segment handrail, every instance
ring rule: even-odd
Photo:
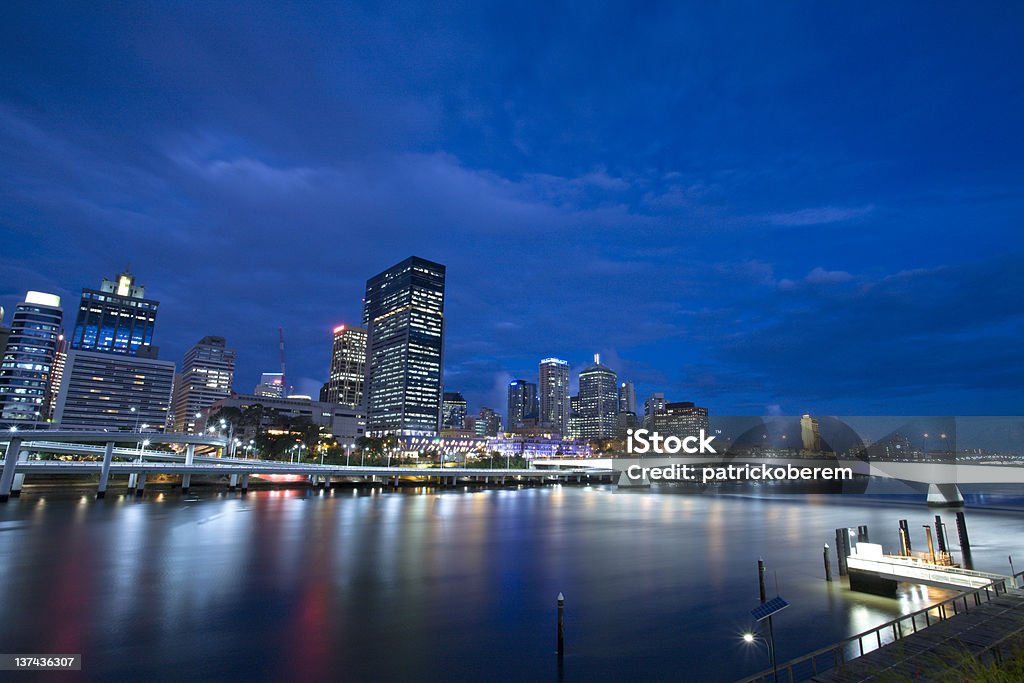
[[[735,683],[778,683],[785,680],[792,683],[805,678],[794,678],[794,667],[810,662],[811,671],[808,677],[842,664],[866,653],[863,638],[873,635],[877,644],[874,650],[882,647],[882,632],[892,630],[892,638],[884,644],[897,641],[919,630],[916,618],[924,615],[925,622],[921,629],[932,624],[932,612],[936,612],[936,621],[944,621],[961,613],[957,603],[963,603],[962,611],[970,611],[968,598],[972,598],[975,606],[982,604],[982,593],[986,602],[990,602],[994,596],[1004,594],[1011,588],[1018,589],[1018,578],[1024,576],[1024,570],[1004,578],[994,580],[986,586],[969,591],[909,614],[901,616],[870,629],[778,665],[779,679],[775,678],[774,669],[766,669],[750,676],[739,679]],[[845,649],[855,642],[859,649],[859,654],[851,658],[846,657]],[[833,657],[825,659],[825,666],[819,668],[817,658],[830,653]],[[904,636],[904,623],[909,619],[913,630]],[[952,614],[948,613],[948,607],[952,607]],[[783,679],[782,673],[789,674]],[[1007,582],[1011,582],[1013,586],[1007,586]]]

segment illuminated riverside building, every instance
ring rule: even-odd
[[[525,426],[529,423],[536,423],[539,415],[538,404],[537,384],[520,379],[515,379],[508,384],[507,429]]]
[[[467,415],[467,402],[461,393],[455,392],[444,392],[442,404],[442,430],[464,430],[466,427],[465,423]]]
[[[819,421],[808,414],[802,416],[800,421],[802,446],[804,451],[816,453],[821,451],[821,441],[819,427]]]
[[[681,438],[689,436],[698,436],[701,430],[708,431],[708,408],[697,406],[691,402],[669,402],[652,414],[650,429],[657,432],[663,436],[675,436]]]
[[[137,356],[156,357],[155,351],[149,349],[152,343],[156,316],[159,302],[145,298],[145,287],[135,284],[135,278],[130,272],[124,272],[114,281],[104,278],[99,289],[83,288],[81,301],[73,333],[70,338],[70,349],[75,350],[106,352]]]
[[[362,323],[367,327],[367,372],[366,387],[368,428],[370,435],[429,436],[438,434],[441,413],[444,349],[444,320],[445,266],[417,257],[411,257],[367,280]]]
[[[195,433],[198,413],[220,399],[230,395],[232,389],[236,356],[236,350],[227,348],[225,338],[217,336],[207,336],[202,339],[185,354],[181,372],[175,379],[173,399],[173,431],[177,433]]]
[[[661,392],[654,392],[644,401],[644,411],[643,426],[648,429],[652,429],[652,422],[654,414],[665,409],[666,402],[665,395]]]
[[[367,332],[365,328],[351,325],[340,325],[334,328],[328,381],[322,393],[321,399],[330,403],[342,404],[354,407],[362,405],[364,398],[364,387],[366,370]]]
[[[504,435],[491,440],[487,444],[488,451],[496,451],[503,457],[520,457],[530,460],[537,458],[568,457],[589,457],[593,454],[588,441],[569,439],[565,439],[552,436],[518,435]]]
[[[208,431],[210,427],[218,428],[217,424],[208,424],[210,416],[225,408],[234,408],[251,417],[234,426],[234,436],[241,441],[243,450],[249,442],[264,433],[276,436],[288,434],[301,435],[298,431],[292,432],[284,425],[290,420],[305,420],[319,428],[321,436],[336,439],[342,448],[349,449],[354,447],[356,439],[365,435],[366,429],[365,411],[358,407],[299,398],[285,398],[235,394],[218,400],[204,409],[197,425],[197,431]]]
[[[579,436],[583,438],[609,438],[615,435],[619,408],[618,382],[616,373],[600,363],[600,355],[595,353],[594,364],[581,372],[579,378]]]
[[[571,412],[569,392],[570,378],[569,362],[556,358],[547,358],[540,361],[539,368],[539,403],[540,413],[539,417],[542,425],[553,429],[564,435],[568,432],[569,420]]]
[[[72,349],[68,353],[54,419],[61,429],[128,431],[139,429],[144,425],[149,429],[163,431],[168,418],[176,363],[151,358],[133,357],[120,353],[104,353]]]
[[[252,395],[270,398],[285,398],[284,376],[283,373],[272,372],[270,373],[262,373],[260,383],[256,385]]]
[[[17,304],[13,314],[9,337],[0,359],[0,423],[5,427],[32,428],[42,426],[48,417],[53,367],[55,362],[62,328],[63,314],[58,296],[30,290],[22,303]]]
[[[479,414],[474,426],[476,435],[483,437],[493,437],[498,435],[502,430],[501,416],[495,411],[488,407],[481,407]]]

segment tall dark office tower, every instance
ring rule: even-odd
[[[538,405],[537,384],[520,379],[516,379],[509,383],[508,390],[507,423],[506,428],[511,429],[523,425],[529,421],[536,421],[538,417]]]
[[[651,429],[667,436],[676,436],[680,438],[699,435],[700,431],[708,429],[708,408],[697,406],[691,402],[669,402],[653,414],[652,419]]]
[[[643,426],[648,429],[652,428],[653,416],[657,413],[664,410],[666,403],[666,399],[664,393],[660,392],[654,392],[644,401],[644,411]]]
[[[580,436],[584,438],[609,438],[615,435],[619,403],[617,376],[615,372],[600,363],[599,353],[594,355],[594,365],[582,371],[579,378],[580,422]]]
[[[411,257],[368,280],[364,302],[363,321],[368,333],[366,383],[368,432],[372,435],[435,435],[439,429],[443,379],[445,266],[417,257]]]
[[[332,349],[328,380],[322,398],[327,402],[357,407],[363,404],[366,368],[367,330],[362,327],[347,325],[339,325],[333,329]]]
[[[635,387],[632,382],[627,381],[620,384],[619,391],[619,406],[618,408],[620,413],[636,413],[636,396]]]
[[[226,347],[226,339],[218,336],[205,336],[184,355],[181,374],[176,375],[173,394],[173,430],[177,433],[195,433],[199,413],[217,401],[231,395],[236,356],[236,351]]]
[[[74,330],[70,340],[70,349],[77,350],[120,353],[135,356],[155,357],[155,350],[150,349],[159,302],[144,298],[146,288],[135,284],[135,277],[130,272],[122,272],[115,282],[104,278],[99,289],[83,288],[81,302]]]
[[[540,361],[539,368],[540,420],[542,425],[556,430],[564,435],[568,434],[570,410],[569,387],[570,382],[568,362],[557,358],[547,358]]]
[[[62,329],[63,315],[58,296],[29,290],[24,301],[16,306],[7,345],[0,360],[0,423],[7,427],[31,423],[42,424],[48,417],[53,366]]]
[[[481,407],[478,418],[475,422],[474,426],[475,434],[481,437],[493,437],[498,435],[502,430],[501,417],[497,412],[488,407]]]
[[[444,392],[442,406],[442,428],[460,430],[465,429],[465,423],[467,415],[467,402],[461,393],[455,392]]]

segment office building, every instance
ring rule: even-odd
[[[539,397],[540,421],[542,425],[549,427],[564,435],[568,432],[568,423],[571,411],[569,394],[570,386],[570,370],[568,362],[557,358],[547,358],[540,361],[539,368]]]
[[[71,349],[67,355],[60,392],[53,419],[63,429],[126,431],[141,429],[145,425],[147,429],[164,431],[170,409],[175,371],[175,362],[142,357],[135,357],[119,352],[97,352]]]
[[[99,289],[83,288],[81,301],[74,329],[69,341],[70,350],[78,350],[117,353],[133,356],[156,357],[156,350],[151,348],[159,302],[145,298],[145,287],[136,284],[134,276],[128,272],[124,272],[114,281],[104,278]]]
[[[176,376],[173,397],[173,430],[177,433],[195,433],[198,419],[197,414],[215,402],[229,395],[232,390],[236,356],[236,350],[227,348],[225,338],[217,336],[205,336],[184,355],[181,372]]]
[[[660,392],[654,392],[644,401],[644,413],[643,426],[648,429],[652,429],[653,419],[654,414],[665,409],[666,401],[664,393]]]
[[[367,280],[363,320],[367,332],[367,377],[366,384],[368,429],[371,435],[427,436],[437,434],[441,417],[444,351],[444,322],[445,266],[416,257],[411,257]]]
[[[690,436],[698,436],[701,430],[708,431],[708,408],[697,406],[691,402],[669,402],[653,413],[650,430],[657,432],[663,436],[675,436],[681,439]]]
[[[619,395],[618,399],[619,403],[618,411],[621,413],[629,413],[636,414],[636,396],[635,387],[632,382],[627,381],[621,383],[619,387]]]
[[[444,392],[442,404],[442,429],[453,430],[461,430],[465,429],[465,422],[467,415],[467,402],[461,393],[455,392]]]
[[[262,373],[260,383],[254,388],[253,395],[268,398],[285,398],[284,377],[283,373],[269,372],[271,373]]]
[[[48,417],[53,367],[62,330],[63,314],[58,296],[29,290],[24,301],[15,307],[8,339],[0,360],[0,425],[7,427],[38,427],[43,425]]]
[[[49,393],[47,420],[52,422],[54,415],[65,368],[68,348],[68,342],[66,336],[62,334],[58,336],[58,341],[51,375]]]
[[[209,419],[225,408],[237,409],[246,416],[234,429],[233,436],[241,442],[243,449],[259,435],[303,437],[302,425],[311,424],[319,428],[320,437],[336,439],[341,448],[350,449],[354,447],[356,439],[365,435],[366,427],[365,411],[358,407],[311,400],[235,394],[218,400],[202,411],[202,416],[197,425],[197,431],[207,431]]]
[[[10,328],[4,325],[4,316],[5,312],[3,306],[0,306],[0,359],[6,347],[6,346],[11,330]]]
[[[821,440],[819,428],[819,421],[808,414],[804,414],[801,418],[800,422],[802,446],[804,451],[815,453],[821,451]]]
[[[615,435],[619,408],[618,378],[615,372],[600,363],[600,354],[594,354],[594,364],[581,372],[579,378],[579,429],[581,438],[610,438]]]
[[[539,415],[538,400],[538,389],[537,384],[520,379],[515,379],[508,384],[507,425],[508,429],[536,424]]]
[[[366,368],[367,333],[366,328],[350,325],[339,325],[334,328],[328,381],[320,397],[328,402],[347,405],[353,407],[363,405]]]
[[[489,407],[481,407],[478,417],[475,422],[475,434],[479,437],[493,437],[502,432],[502,423],[500,414]]]
[[[580,398],[579,393],[570,397],[570,407],[567,427],[564,435],[571,439],[581,439],[582,431],[582,427],[581,420],[582,416]]]

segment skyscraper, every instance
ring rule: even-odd
[[[801,438],[803,450],[816,453],[821,451],[821,442],[819,421],[808,414],[804,414],[801,418],[800,422],[801,430]]]
[[[488,407],[481,407],[478,418],[475,422],[474,427],[476,435],[481,437],[492,436],[497,436],[502,429],[501,417],[498,412]]]
[[[24,301],[16,306],[13,316],[9,338],[0,360],[0,424],[7,426],[19,426],[31,423],[42,424],[48,417],[53,366],[62,329],[63,315],[59,296],[29,290]]]
[[[435,435],[439,428],[443,383],[445,266],[413,256],[367,280],[363,319],[367,332],[367,374],[366,385],[368,432],[375,436],[390,434],[414,436]]]
[[[152,343],[156,316],[159,302],[145,298],[145,287],[135,284],[135,278],[130,272],[122,272],[115,282],[104,278],[99,289],[83,288],[81,301],[73,333],[70,339],[70,349],[78,350],[119,353],[134,356],[139,355],[156,358],[155,349],[149,349]]]
[[[362,327],[347,325],[339,325],[334,328],[328,381],[323,392],[323,399],[329,402],[356,407],[362,405],[364,398],[364,388],[366,369],[367,330]]]
[[[581,372],[579,379],[580,421],[580,435],[584,438],[609,438],[615,435],[619,403],[617,374],[600,363],[600,355],[595,353],[594,364]]]
[[[669,402],[653,413],[651,420],[651,429],[658,432],[664,436],[675,436],[681,438],[692,436],[698,436],[700,431],[708,429],[708,410],[704,407],[697,406],[692,402]]]
[[[664,393],[660,392],[654,392],[644,401],[644,413],[643,426],[648,429],[652,428],[654,414],[665,409],[666,399]]]
[[[1,359],[6,346],[11,330],[10,328],[4,326],[4,310],[3,306],[0,306],[0,357]]]
[[[618,409],[620,413],[636,413],[636,396],[635,387],[632,382],[627,381],[620,384],[619,391],[619,404]]]
[[[114,281],[104,279],[99,289],[84,288],[74,331],[70,340],[54,417],[62,429],[133,429],[145,423],[151,429],[163,430],[168,422],[175,369],[175,362],[157,360],[157,347],[152,345],[158,301],[145,298],[145,288],[135,284],[134,276],[125,271]]]
[[[564,435],[568,433],[568,422],[570,414],[569,384],[570,386],[569,365],[567,361],[556,358],[546,358],[540,361],[539,368],[540,416],[541,424],[556,430]]]
[[[181,372],[175,379],[173,402],[173,430],[178,433],[192,433],[196,432],[197,414],[217,401],[231,394],[236,356],[236,351],[226,347],[226,339],[218,336],[205,336],[184,355]]]
[[[506,428],[512,429],[518,426],[523,426],[530,421],[536,422],[538,418],[538,407],[537,384],[520,379],[509,382],[508,389],[507,421]]]
[[[461,393],[455,392],[444,392],[442,406],[442,428],[460,430],[465,429],[465,422],[467,414],[467,402]]]
[[[255,386],[253,393],[255,396],[271,398],[285,398],[284,377],[283,373],[275,372],[261,373],[260,383]]]

